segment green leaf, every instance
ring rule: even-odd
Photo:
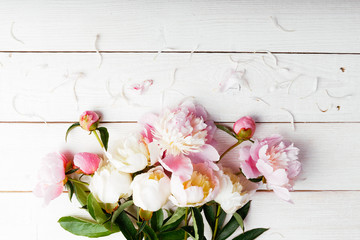
[[[106,151],[108,147],[109,134],[108,131],[105,127],[100,127],[96,129],[100,132],[100,137]]]
[[[226,211],[225,213],[221,207],[221,211],[219,217],[218,225],[219,229],[222,228],[223,225],[227,214],[226,215]]]
[[[247,202],[243,207],[238,210],[237,211],[237,212],[241,217],[244,221],[249,211],[251,203],[251,200]]]
[[[74,187],[72,182],[71,181],[67,181],[65,185],[68,191],[69,199],[71,202],[72,200],[72,199],[74,192]]]
[[[76,195],[77,199],[81,205],[83,207],[87,205],[87,198],[89,194],[89,191],[87,187],[82,184],[74,182],[72,182],[72,183],[74,187],[75,197]],[[70,181],[72,180],[70,179],[69,179]]]
[[[140,236],[138,235],[141,234],[144,229],[146,225],[146,221],[142,222],[137,222],[137,224],[139,227],[137,231],[136,237]]]
[[[127,240],[135,240],[136,238],[137,231],[125,211],[122,211],[118,217],[116,219],[116,223],[119,227],[124,236]]]
[[[65,142],[67,142],[67,137],[71,130],[81,125],[80,124],[79,122],[73,124],[67,129],[65,137]]]
[[[184,218],[185,212],[186,212],[186,208],[184,208],[178,207],[175,212],[166,223],[162,226],[160,230],[161,232],[165,231],[169,231],[175,229],[181,222]]]
[[[164,218],[163,214],[163,210],[161,209],[157,210],[159,211],[154,212],[152,217],[151,220],[151,226],[154,230],[156,232],[160,231],[159,230],[162,226]]]
[[[100,224],[86,220],[69,216],[65,217],[63,217],[58,220],[62,228],[76,235],[80,236],[84,236],[92,238],[106,236],[110,235],[112,232],[107,229],[107,228]]]
[[[232,128],[225,126],[217,124],[216,123],[216,127],[221,130],[227,133],[237,139],[238,139],[236,134],[235,133]]]
[[[212,231],[214,231],[215,224],[216,218],[215,220],[216,216],[215,216],[216,214],[214,210],[214,207],[211,205],[207,205],[206,203],[203,207],[204,213],[206,219],[209,224],[210,228],[211,226]]]
[[[101,224],[105,222],[108,218],[107,217],[103,211],[100,205],[92,194],[91,193],[88,195],[87,202],[87,207],[88,211],[93,218],[99,223]]]
[[[188,226],[190,225],[181,227],[181,229],[185,230],[192,239],[195,239],[195,231],[193,226]]]
[[[228,238],[240,225],[237,220],[235,216],[233,216],[227,224],[221,230],[218,235],[216,239],[219,240],[224,240]],[[243,220],[245,219],[248,213],[250,207],[251,201],[250,201],[247,203],[240,209],[236,212]]]
[[[255,183],[260,182],[263,180],[263,176],[261,176],[257,178],[251,178],[248,180]]]
[[[124,210],[133,204],[133,202],[134,201],[130,200],[126,202],[125,202],[119,206],[117,210],[115,210],[115,213],[114,211],[111,221],[113,224],[117,218],[123,210]]]
[[[143,225],[141,225],[141,223],[137,222],[139,223],[137,223],[140,228],[140,224],[141,226],[144,226],[143,228],[143,232],[150,238],[148,239],[154,240],[158,240],[158,238],[156,234],[153,229],[146,224],[144,224],[146,222],[144,222],[143,221]]]
[[[242,217],[241,217],[236,211],[233,215],[240,226],[242,230],[243,232],[244,230],[244,225]]]
[[[102,225],[108,229],[108,230],[114,233],[117,232],[121,231],[120,230],[119,226],[118,226],[114,223],[112,223],[109,221],[106,222]]]
[[[234,238],[233,240],[253,240],[255,239],[269,229],[267,228],[256,228],[243,233]]]
[[[183,229],[179,229],[177,230],[165,232],[160,232],[158,235],[158,239],[161,240],[184,240],[185,235],[185,231]]]
[[[193,224],[195,232],[195,238],[196,240],[200,240],[204,239],[204,225],[202,216],[199,210],[199,209],[195,208],[192,208],[192,212]]]

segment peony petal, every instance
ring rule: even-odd
[[[281,199],[288,202],[293,203],[291,199],[291,196],[289,190],[285,188],[276,186],[272,186],[272,188],[275,194]]]
[[[251,147],[249,146],[244,146],[246,147],[242,147],[239,149],[240,157],[240,168],[247,178],[256,178],[260,176],[261,174],[257,168],[256,165],[256,161],[254,161],[250,154],[251,150]]]
[[[172,156],[174,155],[167,155],[164,159],[160,160],[159,160],[162,166],[167,170],[171,172],[175,175],[180,177],[181,181],[185,181],[191,178],[191,177],[193,170],[193,166],[190,159],[182,155]]]
[[[201,151],[198,152],[194,152],[189,154],[188,156],[191,160],[193,164],[203,163],[207,163],[213,170],[217,171],[220,169],[219,168],[214,162],[219,160],[220,156],[218,152],[212,145],[206,144],[199,150]]]

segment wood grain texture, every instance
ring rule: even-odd
[[[102,35],[99,44],[101,50],[158,50],[166,47],[177,50],[183,50],[192,51],[199,43],[199,50],[210,51],[254,51],[260,49],[267,49],[273,51],[298,52],[360,52],[360,40],[359,17],[360,5],[358,1],[322,1],[309,0],[292,2],[279,0],[273,1],[258,0],[238,1],[171,1],[161,0],[149,2],[144,0],[140,1],[119,1],[115,0],[99,1],[61,1],[51,0],[31,1],[9,0],[0,2],[0,31],[1,35],[0,44],[0,50],[13,51],[17,50],[58,51],[80,50],[85,51],[94,50],[94,41],[97,34]],[[284,32],[275,27],[269,16],[277,17],[279,24],[288,29],[294,29],[296,32]],[[23,44],[11,38],[10,31],[12,22],[14,22],[13,33]]]
[[[278,67],[274,64],[274,60],[269,54],[231,54],[233,60],[242,61],[238,66],[230,58],[230,54],[194,54],[191,59],[190,54],[161,54],[155,59],[156,54],[103,54],[103,64],[99,69],[99,56],[95,54],[47,54],[0,54],[0,62],[4,65],[0,69],[0,121],[42,121],[38,118],[19,115],[18,112],[29,114],[34,112],[48,121],[76,121],[82,111],[91,109],[102,112],[104,121],[137,121],[145,112],[158,110],[165,106],[178,102],[188,96],[193,96],[197,102],[204,105],[214,120],[219,121],[233,122],[243,115],[251,115],[261,122],[288,122],[292,119],[282,108],[289,110],[297,122],[360,122],[360,55],[328,55],[278,54]],[[229,77],[228,73],[237,68],[245,72],[244,77],[249,85],[248,89],[244,81],[240,82],[241,90],[232,90],[228,92],[219,92],[219,83]],[[147,79],[154,79],[154,84],[142,96],[132,92],[131,86]],[[130,100],[130,104],[120,97],[116,98],[112,97],[121,95],[123,88],[125,93]],[[259,97],[270,105],[255,100]],[[318,78],[317,92],[313,92]],[[332,95],[335,99],[326,94],[326,90]],[[262,56],[270,66],[265,65]],[[75,92],[78,100],[78,107],[75,98]],[[171,89],[162,94],[171,85]],[[280,82],[279,88],[274,87]],[[105,90],[108,83],[109,91]],[[18,111],[14,111],[13,104]]]
[[[300,159],[303,164],[303,172],[293,189],[298,190],[360,190],[360,177],[358,173],[360,166],[358,159],[360,150],[357,146],[359,139],[360,124],[350,123],[338,123],[296,124],[296,132],[292,132],[290,124],[282,123],[263,123],[258,125],[255,137],[263,137],[278,133],[283,135],[287,140],[292,141],[301,149]],[[80,129],[76,129],[69,135],[68,144],[64,142],[65,131],[70,124],[0,124],[3,135],[6,139],[6,147],[2,151],[0,162],[3,169],[8,169],[0,175],[0,191],[31,191],[36,183],[36,172],[40,165],[40,160],[47,152],[60,151],[74,154],[78,152],[88,151],[98,153],[102,152],[95,137]],[[104,124],[110,132],[110,146],[115,140],[125,137],[138,129],[136,124],[128,123]],[[220,153],[233,143],[232,137],[218,130],[216,138],[218,142],[217,147]],[[238,168],[237,157],[237,151],[235,150],[223,159],[223,164],[229,167]],[[346,140],[346,144],[341,142]]]
[[[358,239],[360,236],[360,206],[358,203],[360,196],[360,192],[301,192],[293,193],[293,197],[295,204],[291,204],[284,202],[277,198],[273,193],[263,192],[259,192],[255,194],[249,214],[245,222],[246,229],[250,229],[260,227],[270,227],[270,230],[262,236],[257,239],[262,240],[276,240],[283,239],[287,240],[300,239],[314,240],[323,239],[335,240],[342,239]],[[0,221],[0,238],[6,239],[48,240],[50,235],[52,240],[84,240],[89,238],[76,236],[69,233],[62,229],[57,222],[60,217],[69,215],[90,218],[86,211],[79,209],[76,202],[70,203],[66,193],[62,194],[59,198],[51,202],[49,206],[42,208],[40,200],[35,197],[30,193],[0,193],[1,201],[0,210],[2,214]],[[123,240],[122,235],[118,233],[105,238],[110,240],[115,239]],[[336,224],[334,219],[340,219]],[[8,206],[14,206],[12,209]]]

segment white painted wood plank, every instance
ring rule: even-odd
[[[357,172],[360,168],[360,162],[358,158],[360,151],[357,145],[360,141],[360,124],[350,123],[330,123],[296,124],[296,132],[292,132],[290,124],[282,123],[263,123],[258,125],[256,137],[263,137],[277,133],[281,134],[287,139],[294,142],[296,146],[301,149],[300,158],[303,163],[303,171],[295,185],[295,190],[360,190],[360,176]],[[0,124],[0,125],[2,132],[2,137],[0,141],[2,147],[1,153],[0,164],[4,170],[0,176],[0,191],[25,191],[32,190],[36,182],[36,174],[39,167],[41,158],[49,152],[60,151],[74,153],[86,151],[102,153],[94,136],[89,136],[84,130],[76,129],[71,133],[67,145],[64,141],[65,132],[70,124]],[[110,137],[110,143],[129,134],[137,129],[136,124],[128,123],[103,124],[109,129]],[[221,131],[217,131],[218,150],[221,154],[234,141],[231,137]],[[238,168],[237,157],[237,151],[235,150],[223,159],[225,165],[234,168]]]
[[[0,69],[0,121],[42,121],[38,119],[20,115],[13,109],[14,97],[17,110],[23,113],[36,113],[48,121],[75,121],[83,110],[91,109],[103,112],[103,121],[135,121],[147,111],[156,111],[162,108],[162,92],[170,86],[173,80],[174,69],[177,69],[172,91],[167,91],[164,98],[165,105],[177,102],[188,96],[193,96],[200,103],[204,105],[215,121],[236,121],[240,115],[254,115],[259,122],[290,122],[290,116],[280,108],[288,109],[295,116],[295,121],[307,122],[350,121],[360,121],[360,55],[299,55],[277,54],[280,69],[273,69],[263,63],[262,56],[268,65],[275,66],[272,57],[267,54],[233,54],[233,59],[250,62],[239,64],[238,69],[246,71],[244,76],[252,91],[247,88],[244,81],[242,90],[224,93],[217,90],[221,81],[225,79],[228,72],[235,69],[237,64],[231,61],[228,54],[194,54],[190,60],[190,54],[161,54],[154,60],[155,54],[104,54],[103,64],[99,70],[99,57],[95,54],[42,54],[0,54],[0,62],[4,65]],[[131,94],[130,86],[147,79],[154,79],[154,85],[142,95]],[[129,98],[142,107],[130,105],[120,97],[116,102],[105,88],[108,80],[110,92],[113,96],[121,94],[123,86]],[[76,93],[79,103],[78,111],[74,95],[74,84],[77,78]],[[337,97],[352,95],[348,98],[331,98],[326,93],[326,89],[332,95]],[[317,92],[306,98],[302,98],[313,92],[316,84],[316,78],[318,78]],[[283,82],[283,88],[274,89],[276,82]],[[259,97],[271,105],[270,107],[262,102],[253,99]],[[288,86],[293,79],[293,83],[288,91]],[[79,72],[84,74],[78,79]],[[323,113],[320,109],[329,111]],[[290,72],[284,72],[286,68]],[[299,75],[298,79],[294,80]]]
[[[283,239],[296,240],[300,240],[305,239],[309,240],[326,239],[332,240],[345,239],[358,239],[360,236],[360,206],[358,203],[360,196],[360,192],[299,192],[293,193],[295,204],[289,204],[278,199],[271,193],[263,192],[259,192],[255,194],[248,217],[245,222],[245,227],[248,229],[259,227],[270,227],[270,230],[258,239],[275,240]],[[0,210],[2,214],[0,221],[0,238],[5,239],[48,240],[50,235],[53,240],[62,239],[74,240],[86,238],[73,235],[62,229],[57,222],[60,217],[70,215],[80,216],[89,218],[86,211],[79,209],[76,203],[71,204],[68,199],[66,192],[59,198],[51,202],[49,206],[45,208],[41,207],[41,200],[33,196],[32,193],[0,193]],[[120,234],[114,234],[105,239],[123,239]]]
[[[328,1],[324,0],[318,1],[311,0],[291,2],[278,0],[274,1],[257,0],[239,1],[192,1],[188,0],[179,2],[160,0],[155,2],[141,1],[119,1],[115,0],[101,1],[58,1],[54,0],[28,1],[7,0],[0,3],[0,30],[1,36],[0,43],[0,50],[94,50],[95,35],[101,34],[99,45],[102,50],[157,50],[163,48],[165,38],[166,46],[178,50],[194,50],[199,43],[199,50],[242,51],[254,51],[260,49],[268,49],[272,51],[329,52],[360,52],[360,38],[359,20],[360,3],[356,1]],[[276,27],[269,17],[273,15],[284,28],[296,30],[295,32],[283,32]],[[13,34],[25,44],[20,43],[11,37],[10,32],[12,22],[14,22]]]

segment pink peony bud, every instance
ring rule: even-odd
[[[97,128],[100,118],[95,112],[91,111],[85,111],[80,117],[79,124],[80,122],[80,125],[84,130],[91,131],[95,130]]]
[[[239,120],[234,123],[233,129],[240,139],[249,139],[254,135],[256,127],[254,120],[250,117],[248,116],[246,116],[239,119]]]
[[[51,200],[52,200],[58,197],[62,193],[64,184],[66,183],[67,179],[65,174],[66,168],[68,168],[71,163],[63,154],[55,153],[51,153],[47,155],[42,159],[41,166],[38,173],[38,182],[33,192],[38,197],[44,198],[44,202],[46,206]]]
[[[101,160],[99,156],[95,154],[84,152],[82,153],[77,153],[74,157],[74,166],[78,168],[80,168],[81,171],[86,174],[93,174],[98,168]]]

